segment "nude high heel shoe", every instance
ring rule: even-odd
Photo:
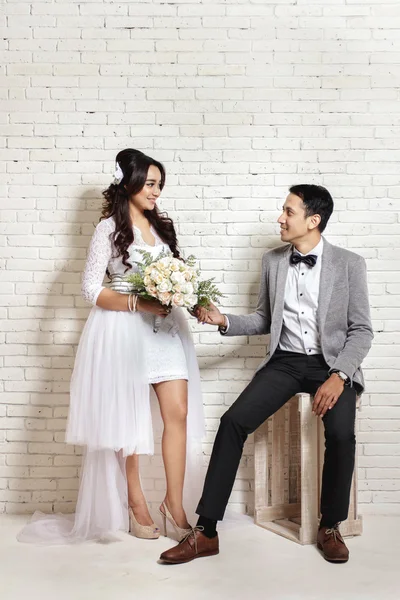
[[[158,539],[160,536],[160,531],[158,527],[154,523],[148,526],[139,524],[135,517],[135,516],[131,507],[129,507],[129,532],[133,535],[138,538],[145,539]]]
[[[178,526],[168,508],[166,505],[165,501],[163,501],[159,510],[163,520],[164,536],[167,537],[167,520],[170,522],[177,534],[179,539],[180,540],[187,535],[192,531],[192,527],[188,528],[182,528]]]

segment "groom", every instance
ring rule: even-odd
[[[198,320],[219,326],[221,334],[230,336],[270,334],[270,350],[251,382],[222,418],[215,441],[202,495],[196,511],[200,516],[196,528],[176,546],[163,553],[160,558],[166,563],[181,563],[220,552],[216,523],[223,518],[235,479],[246,438],[299,391],[314,395],[313,412],[322,418],[325,429],[325,452],[320,509],[321,513],[317,544],[325,559],[332,562],[347,562],[349,553],[338,528],[339,523],[347,518],[355,454],[355,424],[356,396],[364,390],[364,380],[360,366],[370,347],[373,336],[370,320],[365,261],[359,255],[330,244],[321,236],[333,211],[333,202],[330,194],[325,188],[315,185],[298,185],[291,187],[278,220],[281,238],[285,245],[265,253],[262,260],[261,282],[257,309],[247,316],[223,315],[213,304],[208,310],[198,309]]]

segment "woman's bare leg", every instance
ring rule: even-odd
[[[148,509],[145,497],[142,490],[139,474],[139,455],[134,454],[127,457],[126,464],[126,470],[128,486],[128,501],[129,505],[132,509],[136,519],[142,525],[151,525],[153,522]]]
[[[174,380],[157,383],[153,385],[159,401],[164,427],[162,439],[162,451],[166,477],[167,487],[165,499],[168,508],[179,527],[185,528],[189,527],[183,505],[183,489],[186,461],[187,419],[188,389],[187,380]]]

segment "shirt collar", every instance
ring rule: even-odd
[[[300,253],[293,245],[293,252],[296,252],[302,256],[306,256],[310,254],[312,254],[318,257],[322,256],[323,250],[323,238],[321,235],[321,238],[318,244],[311,250],[308,253],[304,254]]]

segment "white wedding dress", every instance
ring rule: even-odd
[[[109,236],[116,230],[113,217],[99,222],[92,238],[82,284],[82,294],[93,306],[80,339],[70,388],[70,408],[66,436],[67,443],[85,446],[76,512],[74,516],[37,513],[18,535],[19,541],[39,543],[72,543],[87,540],[96,540],[114,535],[120,530],[128,531],[127,481],[125,471],[125,457],[132,454],[154,454],[153,432],[155,419],[161,420],[151,409],[150,384],[167,380],[188,379],[188,429],[187,462],[184,497],[188,513],[194,513],[194,501],[199,497],[203,476],[201,461],[201,440],[204,434],[204,418],[200,387],[200,376],[192,338],[182,309],[174,308],[169,316],[163,320],[158,331],[153,331],[154,315],[147,313],[105,310],[95,305],[101,291],[106,270],[114,281],[123,286],[122,277],[138,268],[132,261],[142,261],[142,254],[137,250],[144,249],[156,258],[162,250],[170,252],[169,247],[151,230],[155,240],[154,247],[145,243],[138,228],[134,228],[134,242],[128,249],[132,269],[126,272],[121,257],[115,257],[116,252]]]

